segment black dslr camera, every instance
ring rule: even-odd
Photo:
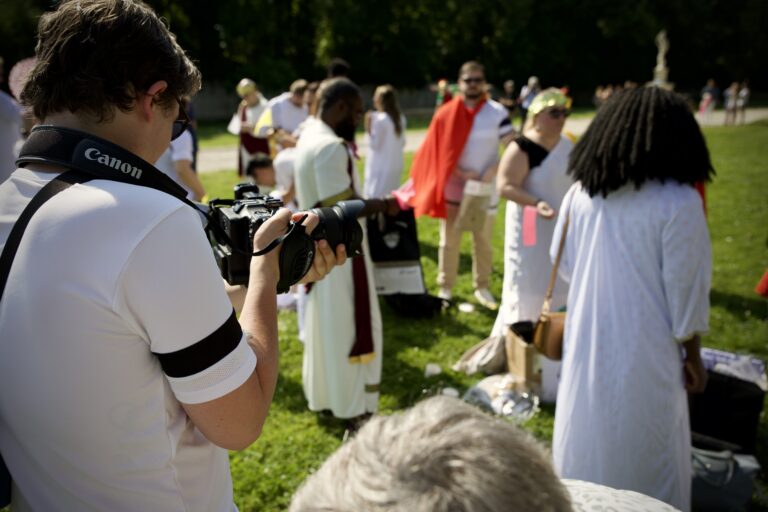
[[[280,262],[280,280],[277,291],[282,293],[305,276],[311,267],[314,256],[314,241],[325,239],[334,250],[340,244],[344,244],[349,257],[360,255],[363,236],[361,227],[357,220],[366,204],[361,200],[343,201],[332,207],[316,208],[308,211],[318,215],[320,222],[310,235],[306,233],[301,221],[291,223],[288,233],[277,239],[264,249],[255,253],[252,244],[254,233],[284,204],[280,200],[260,193],[256,185],[242,183],[234,187],[234,199],[214,199],[209,202],[207,234],[212,244],[215,258],[223,277],[232,285],[248,284],[251,256],[265,254],[281,243]]]

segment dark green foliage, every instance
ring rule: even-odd
[[[249,75],[268,91],[284,90],[299,75],[309,80],[324,79],[326,62],[340,55],[352,64],[352,79],[363,84],[391,83],[397,87],[420,87],[441,77],[454,79],[461,62],[477,58],[485,63],[489,80],[498,84],[509,77],[515,79],[519,88],[530,74],[537,74],[544,84],[567,85],[586,96],[600,83],[644,82],[651,79],[656,55],[654,37],[659,30],[666,29],[672,46],[666,60],[679,90],[698,90],[707,78],[715,78],[722,87],[733,80],[751,79],[753,90],[768,86],[768,69],[762,64],[768,51],[768,2],[761,0],[643,0],[621,3],[610,0],[529,0],[461,2],[457,0],[392,0],[385,2],[350,0],[189,0],[148,0],[168,22],[182,44],[198,62],[207,82],[231,83]],[[9,64],[33,54],[36,17],[53,3],[48,0],[0,0],[0,52]]]

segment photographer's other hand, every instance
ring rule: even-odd
[[[337,246],[335,254],[326,240],[315,241],[315,256],[309,271],[299,283],[304,284],[313,282],[323,279],[336,266],[343,265],[346,261],[347,257],[345,245],[341,244]],[[314,214],[309,213],[303,224],[306,228],[307,233],[311,233],[313,229],[319,224],[319,218]],[[294,221],[300,220],[306,213],[298,213],[293,216]]]

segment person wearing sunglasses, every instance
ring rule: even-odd
[[[413,196],[408,199],[417,217],[424,214],[440,219],[440,234],[437,283],[440,288],[438,295],[445,300],[452,299],[452,291],[458,276],[462,230],[471,231],[473,240],[472,259],[472,274],[475,299],[483,306],[492,310],[498,308],[498,302],[489,289],[492,270],[492,257],[491,240],[498,199],[491,184],[495,178],[498,162],[499,144],[505,146],[512,139],[514,132],[505,107],[488,97],[484,68],[478,61],[468,61],[459,70],[459,94],[438,109],[430,124],[424,141],[414,157],[408,189],[412,189]],[[479,201],[474,201],[464,190],[473,187],[484,192]],[[470,216],[479,221],[462,225],[462,212],[471,212]]]
[[[565,121],[569,113],[570,101],[559,89],[549,88],[535,96],[528,109],[529,113],[524,131],[508,146],[501,159],[497,179],[497,190],[506,201],[504,272],[501,306],[491,336],[504,335],[508,326],[521,321],[535,321],[540,313],[552,267],[548,254],[560,202],[573,181],[566,173],[568,158],[574,143],[562,134]],[[542,399],[554,402],[557,388],[556,379],[558,364],[540,356],[541,360],[543,384]],[[564,306],[567,294],[567,284],[558,279],[552,301],[553,310]]]
[[[179,98],[199,91],[202,77],[166,25],[148,5],[138,0],[64,0],[39,18],[35,65],[20,97],[40,121],[23,146],[19,166],[0,187],[0,390],[0,501],[10,492],[12,510],[230,511],[235,509],[227,449],[242,450],[260,436],[276,387],[278,368],[277,284],[280,278],[279,249],[250,260],[250,278],[239,319],[230,301],[197,212],[183,200],[177,186],[153,166],[175,137],[185,133]],[[252,241],[255,250],[264,248],[287,231],[292,214],[283,208],[259,228]],[[309,280],[315,280],[346,260],[342,251],[334,253],[325,241],[316,244]],[[12,236],[24,223],[22,213],[41,201],[40,190],[63,187],[33,213],[21,237]],[[307,232],[317,225],[317,215],[305,219]],[[10,267],[5,265],[8,247],[16,251]]]

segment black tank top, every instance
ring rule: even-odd
[[[528,155],[530,168],[529,171],[539,166],[549,154],[549,151],[540,145],[534,142],[523,135],[519,135],[515,140],[519,147],[523,151]]]

